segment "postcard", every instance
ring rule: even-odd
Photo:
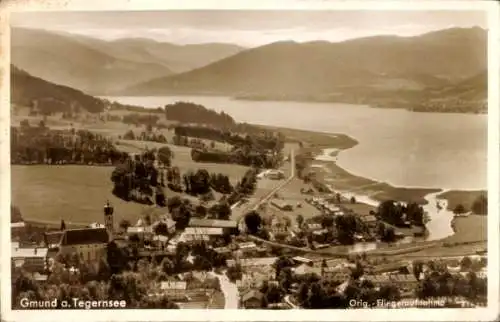
[[[365,321],[492,321],[498,319],[498,188],[499,178],[498,57],[498,8],[494,2],[322,1],[127,1],[9,2],[2,7],[1,207],[4,214],[2,221],[2,318],[6,321]]]

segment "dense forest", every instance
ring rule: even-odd
[[[222,128],[232,128],[236,123],[232,117],[223,112],[217,112],[213,110],[205,108],[204,106],[188,102],[180,102],[180,101],[165,106],[165,115],[168,120],[177,121],[181,123],[193,123],[210,125]]]

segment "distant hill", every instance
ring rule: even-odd
[[[181,73],[205,66],[217,61],[241,52],[244,48],[233,44],[213,43],[186,45],[179,45],[156,41],[151,39],[141,38],[132,38],[120,39],[112,41],[105,41],[87,37],[71,35],[75,40],[95,49],[103,51],[115,57],[126,60],[142,63],[153,63],[165,66],[174,73]]]
[[[85,45],[69,37],[39,30],[13,28],[11,38],[11,62],[15,65],[33,75],[61,85],[65,85],[95,94],[102,94],[156,77],[169,75],[173,72],[163,65],[153,63],[142,63],[118,58],[101,51]]]
[[[10,75],[11,77],[11,103],[23,106],[32,106],[33,101],[42,102],[50,101],[50,106],[51,110],[58,109],[57,112],[63,112],[70,111],[72,106],[76,106],[89,112],[94,113],[103,111],[104,107],[103,101],[99,99],[69,87],[48,82],[38,77],[34,77],[15,66],[11,65]]]
[[[253,99],[316,100],[333,101],[348,94],[350,100],[364,100],[364,93],[404,91],[419,91],[429,88],[439,88],[470,77],[487,68],[487,38],[486,31],[480,28],[453,28],[413,37],[381,36],[364,38],[335,43],[318,41],[309,43],[279,42],[248,50],[201,68],[184,73],[152,80],[120,91],[121,95],[209,94],[221,94]]]
[[[13,28],[11,39],[11,59],[12,63],[34,75],[55,83],[70,86],[94,94],[104,95],[141,82],[155,78],[200,67],[238,52],[241,48],[233,45],[217,44],[186,46],[178,46],[166,43],[161,43],[146,39],[124,39],[110,42],[66,33],[55,33],[46,31],[20,28]]]

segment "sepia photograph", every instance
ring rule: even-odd
[[[454,321],[460,321],[460,309],[498,311],[498,284],[487,283],[491,277],[498,283],[498,244],[498,174],[498,162],[498,125],[498,96],[493,103],[491,89],[498,91],[497,52],[492,54],[492,24],[491,6],[455,10],[452,5],[438,9],[368,9],[308,8],[306,0],[299,9],[217,7],[138,10],[11,10],[2,28],[4,73],[2,108],[6,169],[2,168],[2,211],[10,214],[10,230],[6,215],[2,227],[2,315],[14,318],[24,313],[43,319],[61,317],[78,320],[81,310],[97,318],[102,311],[111,321],[141,317],[141,309],[166,321],[191,310],[201,310],[193,320],[212,320],[218,312],[234,312],[235,320],[251,320],[253,313],[293,319],[325,320],[339,314],[353,314],[358,322],[379,314],[408,319],[403,311],[412,310],[414,318],[439,320],[438,312],[456,312]],[[232,310],[251,310],[252,314],[241,314]]]

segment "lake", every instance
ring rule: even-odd
[[[487,189],[487,115],[428,113],[411,112],[401,109],[385,109],[349,104],[294,102],[251,101],[234,100],[228,97],[210,96],[170,96],[166,97],[105,97],[123,103],[155,108],[177,101],[188,101],[203,105],[208,108],[229,113],[236,121],[264,125],[268,125],[316,131],[348,134],[360,143],[353,148],[339,153],[337,163],[351,173],[375,180],[389,183],[396,186],[438,188],[465,190]]]

